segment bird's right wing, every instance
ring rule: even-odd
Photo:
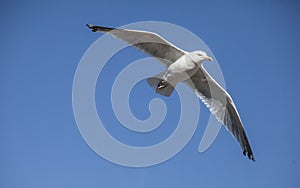
[[[183,55],[186,53],[182,50],[178,48],[157,34],[152,32],[143,31],[112,28],[105,27],[101,26],[96,26],[89,24],[86,25],[94,32],[101,32],[108,33],[124,41],[142,51],[156,58],[167,67],[171,64],[173,63]]]
[[[211,113],[215,116],[217,120],[223,124],[226,128],[237,140],[240,144],[243,150],[243,154],[247,156],[254,161],[254,156],[242,124],[241,120],[239,116],[236,108],[231,98],[227,92],[211,77],[201,65],[196,73],[188,80],[184,82],[193,89],[194,89],[195,93],[209,109]]]

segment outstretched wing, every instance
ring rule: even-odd
[[[217,120],[223,124],[227,129],[237,140],[240,144],[243,150],[243,154],[247,156],[254,161],[254,156],[252,151],[244,129],[240,118],[236,108],[231,98],[227,92],[212,78],[201,65],[198,70],[189,80],[185,81],[186,84],[196,91],[195,93],[209,109],[211,113],[215,116]]]
[[[186,53],[182,50],[173,45],[163,38],[157,34],[155,33],[143,31],[135,30],[120,29],[104,27],[102,26],[96,26],[89,24],[86,25],[94,32],[103,32],[111,34],[115,37],[116,37],[123,40],[129,44],[146,53],[151,56],[155,57],[156,58],[162,63],[167,66],[167,67],[178,59],[183,55]]]

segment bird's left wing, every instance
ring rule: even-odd
[[[198,71],[188,80],[184,82],[193,89],[194,89],[195,93],[209,109],[211,113],[215,116],[217,120],[223,124],[227,129],[237,140],[240,144],[243,150],[243,154],[247,156],[254,161],[254,156],[242,124],[241,120],[239,116],[236,108],[231,98],[227,92],[209,75],[202,65],[198,68]]]
[[[94,32],[98,32],[97,31],[101,32],[108,33],[122,40],[153,57],[157,58],[163,64],[168,67],[169,65],[173,63],[183,55],[186,53],[182,50],[170,43],[166,40],[157,34],[152,32],[143,31],[112,28],[105,27],[101,26],[96,26],[89,24],[86,25]]]

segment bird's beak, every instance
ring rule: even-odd
[[[209,61],[213,61],[213,58],[208,56],[205,58]]]

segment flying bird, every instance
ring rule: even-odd
[[[222,123],[229,132],[236,138],[243,150],[243,154],[248,156],[249,159],[255,161],[254,156],[249,143],[239,115],[231,97],[210,75],[205,69],[201,63],[206,60],[211,61],[214,60],[201,50],[190,52],[185,51],[175,46],[157,34],[152,32],[136,30],[131,30],[105,27],[88,24],[86,25],[94,32],[101,32],[108,33],[126,42],[130,45],[157,59],[161,63],[166,66],[167,70],[161,73],[147,79],[149,85],[154,88],[155,92],[164,96],[170,96],[175,88],[177,83],[182,82],[186,84],[193,89],[196,95],[208,108],[218,121]]]

